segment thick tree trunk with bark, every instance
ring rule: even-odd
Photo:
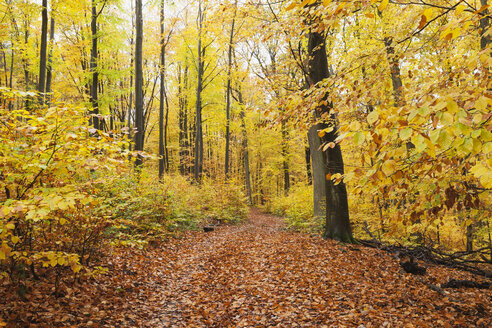
[[[135,53],[135,123],[136,127],[135,140],[135,151],[143,151],[144,141],[144,114],[143,91],[143,77],[142,56],[143,34],[142,0],[136,0],[136,30]],[[137,167],[142,166],[142,156],[137,156],[135,163]]]
[[[314,215],[320,218],[324,212],[325,221],[324,238],[331,238],[347,242],[352,242],[353,240],[349,218],[348,203],[346,187],[343,181],[337,184],[330,178],[334,174],[338,173],[343,175],[344,171],[343,159],[340,146],[335,142],[338,128],[335,115],[331,114],[332,105],[321,105],[316,111],[315,118],[318,122],[324,114],[328,114],[330,118],[330,122],[320,122],[313,126],[309,131],[308,135],[311,152],[313,175],[314,201]],[[309,87],[315,87],[316,84],[329,76],[328,63],[324,36],[320,33],[311,31],[309,34],[308,49],[309,60],[308,77],[307,76]],[[332,142],[336,145],[332,148],[330,147],[324,152],[320,150],[320,146]],[[318,131],[330,128],[333,130],[326,132],[321,138]]]

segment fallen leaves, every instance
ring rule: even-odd
[[[452,279],[470,279],[468,274],[440,267],[428,266],[426,276],[417,278],[402,271],[397,260],[382,251],[350,245],[343,245],[316,237],[282,230],[280,219],[252,210],[249,223],[242,226],[220,227],[210,233],[188,232],[155,248],[144,250],[129,248],[116,249],[108,254],[105,266],[108,270],[95,277],[72,285],[68,280],[62,283],[62,297],[54,297],[52,285],[36,283],[26,286],[32,290],[24,301],[5,286],[0,289],[0,316],[11,327],[222,327],[331,327],[335,326],[360,327],[431,327],[466,326],[487,327],[491,325],[492,304],[488,290],[466,289],[447,289],[444,297],[426,285],[444,283]]]

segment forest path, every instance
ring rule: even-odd
[[[360,246],[346,245],[314,236],[286,231],[280,219],[251,208],[248,221],[238,226],[219,226],[213,232],[189,231],[156,246],[143,249],[124,247],[111,249],[103,266],[108,271],[76,284],[68,281],[61,284],[59,297],[55,297],[49,284],[36,285],[26,301],[9,302],[8,309],[13,327],[224,327],[492,327],[492,300],[489,290],[465,289],[447,289],[443,295],[429,288],[429,284],[437,285],[452,279],[478,279],[465,273],[440,267],[428,266],[426,276],[418,277],[404,273],[397,260],[385,252]]]
[[[324,240],[319,237],[284,231],[281,218],[262,213],[256,209],[251,209],[248,222],[240,226],[219,227],[213,232],[192,234],[174,244],[167,245],[161,267],[161,283],[149,299],[148,292],[141,300],[144,307],[157,302],[141,325],[148,327],[333,327],[338,325],[352,327],[400,327],[407,323],[420,327],[444,325],[451,322],[467,325],[483,321],[491,304],[476,303],[465,313],[465,301],[457,306],[454,302],[440,300],[442,296],[430,289],[417,278],[402,272],[397,260],[383,252]],[[475,304],[482,304],[475,309]]]

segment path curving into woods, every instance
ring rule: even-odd
[[[110,256],[106,265],[109,269],[107,273],[81,285],[65,289],[65,295],[43,308],[43,302],[36,312],[30,311],[31,327],[69,326],[88,327],[439,327],[490,327],[492,315],[492,302],[489,290],[462,289],[450,290],[443,295],[429,288],[427,284],[438,284],[451,278],[460,279],[471,278],[467,274],[438,267],[427,267],[428,274],[422,278],[403,273],[397,260],[384,252],[359,246],[343,245],[317,237],[286,231],[280,218],[265,214],[251,208],[248,222],[240,226],[221,226],[212,232],[189,232],[149,250],[125,249]]]

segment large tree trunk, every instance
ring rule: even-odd
[[[135,54],[135,123],[136,127],[135,140],[135,151],[143,151],[144,141],[144,114],[143,91],[143,76],[142,55],[143,33],[142,3],[142,0],[136,0],[136,31]],[[141,166],[143,162],[141,156],[137,156],[135,163],[137,167]]]
[[[47,0],[42,0],[42,15],[41,36],[40,57],[39,72],[39,76],[37,89],[39,96],[40,103],[44,103],[44,97],[46,82],[46,76],[47,54],[47,43],[48,21],[48,17]]]
[[[164,0],[161,0],[160,21],[160,45],[161,49],[160,56],[160,91],[159,114],[159,179],[161,179],[164,173],[165,166],[164,149],[164,113],[165,81],[165,77],[164,73],[165,67],[165,61],[164,26],[164,16],[165,4]]]
[[[324,211],[325,217],[325,221],[324,238],[331,238],[347,242],[353,241],[349,218],[348,203],[346,187],[343,181],[336,184],[330,177],[335,174],[344,174],[344,167],[342,153],[339,144],[335,142],[337,136],[338,126],[335,115],[331,113],[332,105],[322,105],[316,111],[315,117],[318,122],[321,118],[323,114],[329,114],[330,122],[321,122],[313,126],[309,131],[308,135],[311,152],[313,175],[314,201],[314,215],[320,217]],[[329,77],[328,63],[324,36],[318,32],[309,32],[308,52],[309,58],[309,68],[307,80],[310,87],[314,87],[319,82]],[[324,153],[319,147],[327,143],[335,143],[334,148],[329,147]],[[326,132],[321,138],[318,132],[328,128],[333,130]]]
[[[199,1],[198,16],[198,43],[197,78],[196,101],[196,126],[195,147],[194,174],[194,178],[196,182],[199,182],[201,178],[203,162],[203,144],[202,121],[202,111],[201,96],[203,85],[203,78],[204,64],[203,60],[202,37],[203,22],[202,1]]]

